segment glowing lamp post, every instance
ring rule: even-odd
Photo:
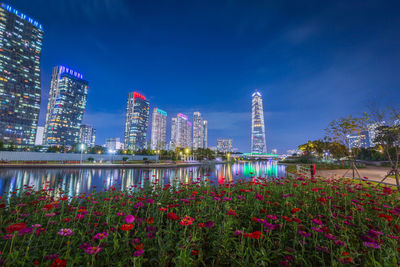
[[[111,158],[111,165],[113,161],[113,155],[114,155],[116,151],[112,149],[108,150],[109,154],[110,152]]]

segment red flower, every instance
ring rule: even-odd
[[[44,204],[44,209],[49,210],[51,210],[53,207],[53,205],[49,204],[45,205]]]
[[[199,256],[199,251],[193,250],[191,251],[191,255],[197,256],[198,254]]]
[[[6,228],[7,233],[13,233],[13,232],[22,230],[26,228],[26,224],[24,223],[16,223],[11,225]]]
[[[327,203],[327,199],[322,197],[321,197],[317,199],[320,203]]]
[[[192,225],[194,221],[194,218],[193,218],[189,216],[185,216],[181,221],[180,224],[183,225]]]
[[[203,227],[205,227],[205,224],[203,223],[198,223],[198,226],[202,228]]]
[[[135,248],[136,250],[140,250],[144,249],[144,245],[145,244],[142,243],[138,244]]]
[[[58,258],[59,259],[56,259],[53,263],[52,261],[51,267],[65,267],[66,265],[66,260],[62,260]]]
[[[152,217],[148,217],[146,220],[147,223],[150,224],[154,223],[154,218]]]
[[[299,208],[293,208],[291,211],[292,214],[294,214],[302,210]]]
[[[129,231],[129,230],[133,229],[133,225],[131,224],[124,224],[121,226],[121,230],[125,231]]]
[[[251,233],[247,236],[250,238],[257,239],[262,238],[263,235],[262,234],[260,231],[256,231]]]
[[[180,220],[180,217],[176,214],[172,212],[171,212],[167,214],[167,218],[172,220],[176,221]]]
[[[389,222],[391,222],[393,220],[393,216],[384,214],[379,214],[378,217],[380,218],[384,218]]]
[[[228,215],[237,216],[236,211],[235,211],[230,208],[228,212],[226,214]]]

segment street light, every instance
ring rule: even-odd
[[[81,155],[80,160],[80,164],[82,164],[82,160],[83,152],[85,148],[85,145],[83,144],[80,145]]]
[[[116,151],[112,149],[109,149],[108,151],[111,155],[111,164],[113,161],[113,155]]]

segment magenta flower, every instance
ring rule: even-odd
[[[104,233],[98,233],[92,238],[95,239],[101,240],[105,238],[109,235],[107,232],[102,232]]]
[[[60,229],[58,233],[59,235],[64,236],[69,236],[73,235],[73,231],[72,230],[67,228],[62,228],[64,229]]]
[[[364,246],[369,247],[369,248],[380,249],[380,245],[376,243],[370,242],[363,242]]]
[[[306,237],[310,237],[311,235],[311,233],[308,233],[304,231],[299,230],[298,232],[301,236]]]
[[[137,250],[133,253],[133,257],[137,257],[141,256],[144,252],[144,250],[142,249],[138,250]]]
[[[132,215],[126,215],[124,221],[125,219],[125,223],[129,223],[127,224],[132,223],[133,223],[134,220],[135,222],[135,217]]]
[[[314,218],[313,220],[312,218],[312,222],[315,224],[319,225],[323,225],[322,221],[319,219]]]
[[[100,247],[92,246],[90,246],[86,248],[85,251],[86,253],[90,255],[97,254],[103,249]]]
[[[208,221],[206,222],[205,223],[205,227],[210,228],[214,227],[214,222],[212,221]]]

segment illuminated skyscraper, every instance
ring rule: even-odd
[[[209,121],[205,120],[203,122],[203,148],[208,148],[208,122]]]
[[[152,120],[151,141],[151,149],[154,150],[165,150],[166,146],[166,127],[167,113],[164,111],[160,109],[156,108],[153,109]]]
[[[266,153],[265,127],[264,123],[263,106],[261,94],[257,91],[252,94],[252,126],[251,149],[251,153]]]
[[[96,130],[96,129],[89,125],[85,125],[83,123],[80,127],[79,139],[79,143],[81,144],[85,144],[88,147],[93,147],[95,146]]]
[[[26,15],[5,4],[1,4],[0,7],[0,140],[7,143],[12,142],[17,146],[34,145],[39,114],[40,110],[41,94],[41,75],[40,62],[43,34],[42,25]]]
[[[88,82],[83,79],[83,75],[71,69],[61,66],[55,66],[53,70],[48,103],[44,133],[44,144],[50,146],[59,146],[63,145],[71,147],[79,143],[79,133],[82,120],[86,105],[88,89]]]
[[[136,150],[140,150],[146,148],[146,140],[148,124],[149,116],[149,103],[144,96],[136,92],[132,92],[128,94],[126,114],[125,133],[124,137],[124,141],[125,149]]]
[[[221,139],[217,139],[217,151],[225,153],[230,152],[232,152],[232,139],[223,139],[219,138]]]
[[[178,113],[176,118],[172,118],[171,133],[171,144],[170,149],[173,150],[176,148],[191,148],[192,146],[192,123],[188,121],[188,117],[182,113]]]
[[[207,148],[207,121],[203,120],[201,116],[200,112],[194,112],[193,117],[193,149],[195,150],[199,148]]]

